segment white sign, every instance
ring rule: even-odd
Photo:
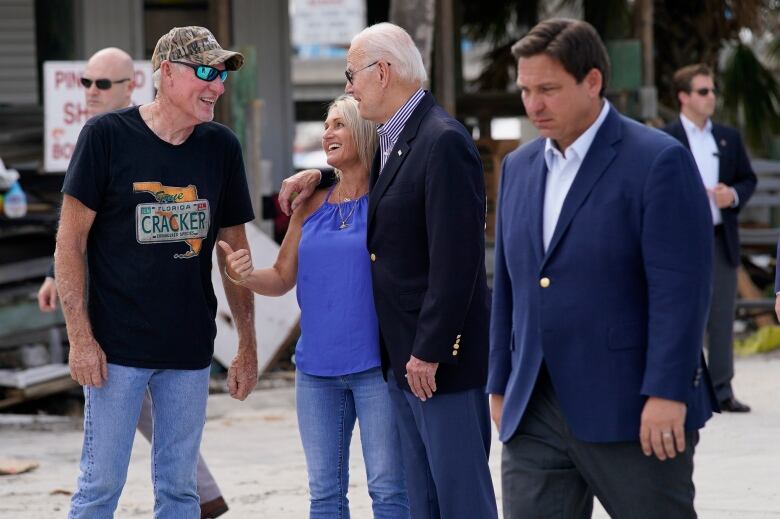
[[[86,61],[51,61],[44,63],[44,100],[45,122],[44,147],[44,169],[48,172],[64,172],[67,168],[79,134],[88,117],[83,86],[79,83]],[[151,102],[154,97],[153,85],[151,80],[152,70],[150,61],[134,61],[136,87],[132,95],[132,102],[137,105]]]
[[[348,46],[354,36],[366,27],[366,21],[365,0],[291,0],[290,5],[290,10],[292,30],[292,41],[294,46],[309,45],[341,45]]]

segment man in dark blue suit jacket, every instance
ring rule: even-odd
[[[481,160],[471,137],[464,127],[437,105],[431,94],[421,89],[426,77],[421,55],[406,31],[386,22],[366,29],[353,38],[347,57],[347,90],[359,103],[360,116],[378,123],[380,145],[371,170],[367,239],[372,268],[373,289],[380,328],[381,353],[400,437],[412,519],[497,519],[497,508],[488,464],[491,430],[486,385],[488,356],[489,300],[484,263],[485,191]],[[294,177],[284,182],[279,201],[286,205],[290,191],[302,191],[293,204],[306,194],[307,181]]]
[[[488,390],[491,394],[491,409],[503,442],[502,467],[504,518],[535,517],[590,517],[594,493],[613,518],[694,517],[693,451],[699,431],[713,411],[712,391],[702,356],[704,323],[709,302],[712,232],[705,192],[689,153],[675,139],[623,117],[603,98],[609,66],[607,53],[595,30],[584,21],[550,20],[540,23],[512,48],[518,63],[518,83],[528,115],[542,136],[508,155],[503,164],[498,205]]]
[[[714,230],[712,297],[707,324],[708,364],[720,410],[732,412],[750,412],[750,407],[735,398],[731,383],[734,374],[733,353],[733,326],[737,288],[737,270],[740,264],[738,225],[738,213],[747,203],[755,188],[757,181],[739,134],[735,129],[714,123],[710,119],[715,110],[716,93],[713,74],[710,68],[702,63],[680,68],[673,76],[673,83],[680,106],[681,116],[663,129],[678,140],[692,153],[709,196]]]

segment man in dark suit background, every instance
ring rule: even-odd
[[[488,390],[491,394],[491,410],[504,445],[502,456],[502,492],[505,519],[548,517],[582,518],[591,516],[594,493],[613,518],[694,518],[693,454],[699,430],[710,416],[715,403],[702,355],[702,343],[711,282],[712,230],[704,189],[689,153],[673,138],[623,117],[603,98],[610,67],[606,51],[593,26],[581,21],[555,19],[540,23],[512,48],[518,63],[518,84],[528,116],[542,136],[506,156],[502,168],[498,205]]]
[[[705,64],[692,64],[677,70],[673,77],[673,86],[680,105],[680,117],[663,129],[691,151],[708,194],[714,230],[712,297],[707,327],[708,366],[721,410],[731,412],[750,412],[750,407],[736,399],[731,384],[734,375],[733,354],[733,327],[737,289],[737,269],[740,264],[738,225],[738,214],[753,193],[757,181],[739,134],[735,129],[711,122],[716,102],[716,92],[712,70]]]
[[[371,170],[368,216],[367,245],[372,264],[373,289],[380,328],[381,354],[400,434],[411,513],[413,519],[497,519],[496,503],[488,464],[491,430],[485,384],[487,379],[489,302],[484,261],[485,191],[481,161],[470,134],[437,104],[430,93],[422,89],[426,74],[421,55],[408,34],[398,26],[383,22],[366,29],[353,38],[347,57],[346,91],[358,101],[360,116],[377,123],[380,145]],[[293,209],[319,182],[319,173],[303,172],[284,181],[279,199],[283,210],[289,210],[291,193],[300,192],[292,203]]]

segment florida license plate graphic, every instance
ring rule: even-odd
[[[169,203],[146,203],[137,205],[135,217],[136,223],[136,238],[139,243],[152,243],[189,240],[207,237],[210,221],[209,200],[202,199],[189,202]]]

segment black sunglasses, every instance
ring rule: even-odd
[[[713,87],[714,88],[708,88],[704,87],[706,88],[700,88],[693,91],[698,94],[698,95],[703,97],[707,96],[711,91],[715,96],[718,92],[717,89]]]
[[[203,65],[198,65],[190,63],[178,61],[170,61],[173,63],[184,65],[193,69],[197,78],[209,82],[214,81],[218,76],[222,82],[225,82],[228,76],[228,70],[223,70],[221,71],[214,67]]]
[[[130,78],[126,78],[119,80],[102,79],[92,80],[81,76],[80,81],[84,88],[88,89],[92,86],[93,82],[99,90],[109,90],[112,86],[114,84],[130,81]]]
[[[364,67],[353,72],[349,70],[345,70],[344,74],[346,78],[350,85],[352,85],[355,74],[356,74],[361,71],[369,68],[379,63],[382,60],[378,60]],[[390,63],[387,63],[388,66],[390,66]]]

